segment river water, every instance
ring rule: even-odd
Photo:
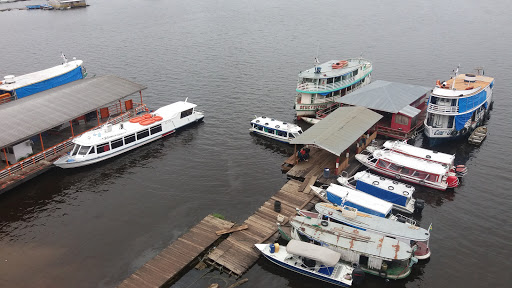
[[[428,203],[419,222],[424,228],[433,223],[431,242],[432,256],[428,263],[418,263],[408,279],[387,283],[375,277],[367,277],[364,287],[503,287],[512,281],[511,260],[512,225],[508,214],[512,206],[511,181],[511,112],[509,64],[512,59],[509,1],[422,1],[291,1],[203,0],[187,1],[165,0],[89,0],[88,8],[63,11],[9,11],[1,13],[2,45],[0,56],[0,75],[28,73],[60,64],[60,53],[83,59],[90,75],[116,75],[146,85],[145,103],[154,108],[187,98],[206,113],[205,122],[111,160],[93,166],[69,170],[53,169],[0,197],[0,287],[114,287],[209,213],[220,213],[230,220],[240,222],[247,218],[287,181],[278,168],[291,149],[248,134],[248,124],[254,115],[266,115],[289,121],[294,119],[293,102],[298,72],[312,67],[315,55],[321,62],[362,55],[374,62],[373,78],[432,87],[437,79],[446,79],[459,63],[463,72],[472,72],[475,67],[484,66],[486,75],[495,77],[494,110],[488,124],[489,136],[479,149],[462,142],[450,143],[438,148],[443,152],[456,153],[456,163],[468,165],[469,172],[460,187],[444,193],[418,187],[416,195]],[[280,268],[261,258],[244,276],[250,280],[242,287],[309,287],[325,285]],[[223,287],[234,280],[217,273],[191,270],[174,287],[206,287],[215,281]],[[42,1],[0,4],[1,9]]]

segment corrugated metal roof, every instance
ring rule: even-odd
[[[363,134],[383,117],[382,115],[363,107],[340,107],[296,138],[291,141],[291,144],[314,144],[336,155],[341,155],[341,153],[349,147]]]
[[[346,104],[365,107],[371,109],[392,113],[397,113],[404,108],[418,99],[426,93],[431,90],[431,88],[422,86],[377,80],[347,95],[340,98],[338,102]]]
[[[99,107],[104,106],[146,88],[145,86],[120,78],[113,76],[101,76],[72,82],[58,87],[35,94],[31,96],[0,105],[0,147],[4,147],[9,146],[29,137],[33,136],[92,111]]]
[[[399,112],[400,113],[408,116],[412,118],[419,114],[422,111],[418,109],[409,105],[405,106],[407,107],[402,108]]]

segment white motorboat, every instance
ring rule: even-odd
[[[468,143],[479,146],[486,137],[487,135],[487,127],[485,126],[481,126],[477,128],[476,128],[469,137],[468,139]]]
[[[87,7],[86,0],[48,0],[49,5],[54,8],[57,9],[67,9],[81,7]]]
[[[362,153],[355,155],[356,159],[364,165],[372,170],[399,180],[405,181],[444,191],[448,188],[456,188],[459,184],[459,180],[455,172],[451,172],[449,165],[434,162],[410,156],[387,149],[373,149],[369,150],[364,150]]]
[[[102,161],[126,152],[173,133],[178,129],[191,124],[202,121],[204,117],[203,113],[195,110],[196,105],[186,101],[181,101],[162,107],[150,114],[145,114],[114,125],[108,124],[87,132],[73,139],[74,146],[71,152],[67,155],[60,158],[53,163],[60,168],[73,168],[88,165]]]
[[[330,184],[325,190],[319,187],[311,186],[312,191],[316,193],[322,200],[341,206],[347,206],[355,208],[362,212],[381,217],[389,217],[393,206],[391,203],[368,194],[351,188],[342,186],[335,184]]]
[[[315,117],[315,113],[320,110],[324,109],[333,104],[339,98],[353,91],[370,83],[372,70],[372,65],[370,61],[362,58],[353,58],[342,60],[333,60],[320,64],[316,57],[314,67],[299,73],[296,91],[297,95],[295,99],[295,107],[297,119],[304,117]]]
[[[403,212],[411,214],[414,212],[420,213],[424,207],[424,200],[417,200],[412,197],[415,190],[413,186],[406,184],[387,178],[373,174],[367,171],[361,171],[356,173],[353,177],[340,176],[337,180],[341,185],[364,192],[393,204],[393,209]]]
[[[288,143],[293,139],[299,136],[303,132],[300,126],[293,124],[281,121],[263,116],[257,117],[251,121],[251,125],[250,132],[264,136],[281,142]]]
[[[388,218],[379,217],[371,214],[363,213],[352,207],[344,206],[337,206],[330,203],[317,203],[314,208],[319,214],[302,214],[305,216],[322,218],[322,220],[331,219],[360,230],[371,232],[391,237],[409,244],[412,246],[417,244],[417,249],[414,254],[417,259],[426,259],[430,257],[430,253],[429,242],[430,234],[427,230],[417,226],[415,221],[409,218],[404,217],[400,215],[392,215]]]
[[[355,269],[348,265],[340,262],[341,253],[320,246],[295,240],[290,240],[287,246],[280,246],[277,244],[254,244],[268,260],[284,268],[291,270],[300,274],[333,284],[345,287],[349,287],[356,283],[360,284],[364,277],[364,273],[362,269]]]
[[[417,246],[411,247],[409,242],[405,242],[382,235],[370,232],[360,230],[356,228],[330,221],[322,220],[321,217],[295,216],[290,219],[291,231],[291,238],[307,242],[311,242],[341,253],[341,260],[350,263],[356,263],[367,273],[390,279],[402,279],[408,276],[411,271],[410,267],[419,260],[412,256]],[[281,234],[284,230],[280,229]]]

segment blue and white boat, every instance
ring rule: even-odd
[[[280,121],[275,119],[264,116],[259,116],[261,117],[257,117],[251,121],[251,126],[249,130],[250,132],[270,138],[281,142],[288,143],[295,138],[302,134],[303,132],[301,127],[297,125],[285,122]]]
[[[69,154],[60,158],[53,164],[62,168],[72,168],[84,166],[96,163],[116,156],[176,132],[176,130],[191,124],[202,121],[204,117],[203,113],[195,110],[197,105],[186,101],[179,101],[160,108],[150,114],[146,114],[132,118],[126,121],[116,124],[106,124],[85,133],[73,139],[74,146]]]
[[[268,260],[284,268],[291,270],[300,274],[333,284],[349,288],[352,284],[361,283],[364,277],[364,272],[359,268],[355,269],[348,265],[340,262],[341,253],[313,244],[303,242],[296,240],[290,240],[287,246],[280,247],[278,244],[254,244]]]
[[[11,75],[5,76],[3,81],[0,81],[0,104],[29,96],[36,93],[40,92],[74,81],[85,78],[87,73],[82,60],[74,60],[68,62],[64,55],[62,55],[64,62],[63,64],[51,68],[23,75],[17,76]]]
[[[406,184],[387,178],[373,174],[367,171],[361,171],[356,173],[353,177],[349,177],[342,175],[337,180],[341,185],[364,192],[393,204],[393,209],[410,214],[417,212],[421,212],[424,206],[424,201],[412,198],[415,189],[412,185]]]
[[[391,203],[368,194],[351,188],[342,186],[335,184],[331,184],[325,189],[319,188],[314,186],[310,186],[313,191],[322,199],[339,206],[347,206],[355,208],[362,212],[381,217],[389,217],[393,206]]]
[[[492,94],[494,83],[494,78],[476,74],[462,74],[458,75],[458,67],[455,74],[455,77],[443,82],[438,80],[429,98],[424,132],[428,138],[430,146],[436,145],[445,141],[452,140],[468,136],[476,127],[481,126],[492,108],[493,103],[492,98]]]

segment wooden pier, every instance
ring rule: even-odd
[[[145,264],[128,278],[121,283],[118,287],[123,288],[131,288],[160,287],[173,281],[186,267],[190,267],[198,257],[218,240],[221,236],[216,234],[217,231],[233,227],[234,223],[217,218],[209,214],[199,223],[161,252]]]

